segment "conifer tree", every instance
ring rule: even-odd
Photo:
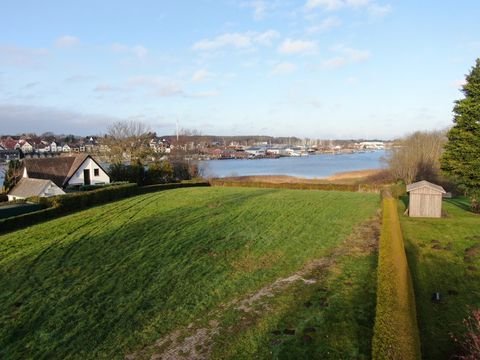
[[[454,125],[449,131],[447,135],[448,139],[441,161],[441,168],[448,175],[452,177],[471,199],[472,210],[475,212],[480,212],[480,59],[477,59],[475,65],[466,77],[466,83],[462,86],[462,91],[465,97],[463,99],[456,101],[453,111],[454,113]]]

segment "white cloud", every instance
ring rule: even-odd
[[[266,46],[270,46],[275,39],[276,39],[281,36],[280,35],[277,31],[273,30],[269,30],[262,33],[256,34],[253,37],[253,41],[258,44]]]
[[[282,62],[275,65],[272,71],[272,74],[276,75],[280,75],[287,74],[291,73],[295,71],[297,67],[295,64],[287,62]]]
[[[369,15],[374,18],[379,18],[383,17],[387,15],[392,11],[392,7],[388,4],[384,5],[372,4],[368,9]]]
[[[203,39],[197,42],[193,45],[193,49],[201,51],[216,50],[223,48],[237,48],[235,49],[249,48],[257,44],[265,46],[271,45],[272,41],[279,36],[278,32],[271,30],[260,33],[256,32],[234,33],[226,33],[218,36],[212,39]]]
[[[253,9],[253,16],[255,20],[262,20],[265,16],[266,12],[268,8],[267,2],[263,0],[253,0],[243,4],[244,6],[249,7]]]
[[[245,34],[235,33],[225,33],[227,34],[220,35],[213,39],[204,39],[197,42],[193,45],[193,50],[215,50],[224,47],[245,48],[251,46],[251,37]]]
[[[181,96],[185,95],[183,88],[180,84],[175,81],[169,80],[161,77],[151,76],[136,76],[128,79],[125,88],[135,89],[140,88],[146,89],[153,93],[153,95],[162,97]]]
[[[324,19],[317,25],[310,26],[307,30],[307,32],[311,34],[315,33],[324,32],[336,27],[338,27],[342,24],[341,20],[337,17],[333,16],[331,16]]]
[[[192,81],[195,82],[200,82],[207,79],[213,75],[205,69],[200,69],[196,71],[195,71],[193,75],[192,76]]]
[[[218,91],[214,90],[210,91],[207,91],[194,93],[188,94],[187,93],[186,97],[197,98],[206,98],[219,96],[220,94]]]
[[[314,9],[318,7],[322,7],[326,10],[330,10],[330,11],[339,9],[344,6],[344,1],[342,0],[308,0],[304,7],[307,9]]]
[[[181,96],[185,95],[184,91],[180,85],[176,83],[172,82],[173,83],[168,83],[161,86],[160,86],[156,92],[157,95],[161,97]]]
[[[95,92],[110,92],[117,91],[120,89],[108,84],[98,84],[94,89]]]
[[[15,46],[0,46],[0,65],[8,66],[25,67],[34,67],[38,66],[46,55],[48,55],[48,51],[46,49],[36,48],[23,48]]]
[[[69,35],[65,35],[56,39],[55,44],[56,47],[63,48],[68,48],[73,47],[79,44],[80,40],[77,37]]]
[[[365,9],[371,17],[377,18],[382,17],[386,15],[391,12],[392,8],[389,4],[379,4],[373,0],[307,0],[304,7],[306,11],[311,11],[315,9],[320,8],[326,11],[337,11],[343,9]]]
[[[278,51],[283,54],[294,54],[309,53],[317,50],[317,45],[315,42],[306,40],[295,40],[288,38],[278,47]]]
[[[460,89],[467,83],[466,79],[461,79],[463,80],[457,80],[452,83],[452,86],[455,88]]]
[[[367,60],[371,57],[371,53],[367,50],[363,50],[346,47],[343,45],[337,45],[331,49],[338,54],[338,55],[326,60],[321,65],[326,68],[339,68],[349,64],[363,62]]]
[[[148,55],[148,51],[145,47],[141,45],[137,45],[132,48],[132,51],[135,56],[140,59],[144,59]]]
[[[148,49],[146,48],[142,45],[128,46],[124,44],[119,43],[115,43],[111,45],[111,50],[115,52],[129,54],[134,56],[137,58],[142,60],[146,58],[148,54]]]
[[[13,104],[0,104],[0,117],[2,120],[2,132],[16,134],[14,133],[31,132],[42,133],[48,131],[53,131],[56,133],[72,133],[80,135],[94,134],[104,130],[107,124],[120,119],[107,115],[91,114],[80,113],[73,111],[55,108],[51,107]]]

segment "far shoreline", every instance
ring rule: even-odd
[[[338,172],[326,177],[308,178],[299,177],[287,175],[257,175],[235,176],[230,176],[218,178],[218,179],[230,181],[254,182],[273,183],[303,183],[318,184],[336,182],[355,182],[367,179],[368,178],[379,174],[385,169],[365,169],[363,170],[359,170]]]

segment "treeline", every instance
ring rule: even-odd
[[[139,161],[128,165],[121,163],[115,163],[110,166],[109,173],[112,182],[120,182],[124,181],[132,183],[136,183],[141,186],[146,185],[170,183],[186,180],[190,180],[199,176],[199,170],[197,165],[183,160],[158,160],[146,166]]]
[[[458,190],[470,198],[471,207],[474,212],[480,213],[480,77],[480,59],[477,59],[475,65],[466,76],[466,82],[462,87],[464,98],[456,101],[453,109],[454,117],[454,125],[447,131],[436,131],[416,132],[399,140],[386,159],[391,176],[396,180],[401,180],[406,184],[420,180],[427,180],[441,184],[448,190]]]
[[[396,180],[401,180],[407,184],[421,180],[425,180],[437,183],[442,182],[447,182],[441,171],[440,164],[440,159],[445,145],[447,141],[446,131],[418,131],[396,141],[394,146],[386,159],[391,176]]]

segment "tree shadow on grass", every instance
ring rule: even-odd
[[[175,208],[156,215],[156,204],[143,206],[128,218],[119,213],[117,218],[98,224],[95,232],[54,243],[38,262],[32,256],[0,267],[0,358],[55,357],[114,358],[133,348],[140,347],[179,326],[187,324],[191,319],[219,302],[234,284],[226,283],[225,276],[232,257],[251,240],[251,233],[225,234],[232,219],[222,214],[226,209],[210,208],[208,202]],[[273,190],[221,196],[221,202],[235,215],[241,215],[240,220],[253,221],[252,214],[243,214],[244,203],[272,192]]]
[[[414,241],[405,238],[406,252],[414,287],[416,301],[417,319],[419,327],[422,350],[422,358],[431,359],[452,358],[460,353],[459,344],[454,339],[461,340],[466,330],[463,321],[469,314],[469,307],[480,302],[479,293],[471,290],[480,280],[478,272],[472,264],[465,263],[461,257],[455,256],[449,248],[449,238],[440,238],[431,236],[433,238]],[[440,302],[434,299],[433,294],[440,292]]]
[[[463,210],[473,214],[473,213],[471,210],[471,208],[470,203],[468,199],[464,197],[457,197],[453,198],[447,199],[442,200],[445,201],[445,202],[453,205]]]

